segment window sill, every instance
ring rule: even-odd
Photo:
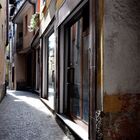
[[[87,132],[81,127],[69,119],[67,119],[69,118],[64,115],[56,114],[68,127],[82,139],[84,140],[88,140],[88,132]]]

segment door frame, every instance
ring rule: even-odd
[[[90,18],[89,33],[90,39],[89,44],[91,49],[90,58],[90,88],[89,99],[90,97],[89,104],[89,126],[88,124],[89,129],[88,131],[90,140],[91,139],[96,139],[96,123],[95,118],[96,110],[97,98],[96,100],[97,94],[97,70],[97,44],[96,39],[98,35],[96,32],[98,31],[96,30],[95,30],[97,25],[96,16],[97,5],[96,0],[86,0],[82,2],[81,2],[75,10],[76,11],[73,11],[57,29],[57,38],[58,43],[57,50],[57,57],[58,61],[57,68],[57,80],[63,84],[58,83],[57,92],[58,96],[57,101],[57,105],[58,105],[57,109],[57,113],[60,114],[66,114],[67,112],[67,99],[68,97],[66,93],[67,93],[66,86],[65,88],[66,74],[64,68],[66,65],[67,57],[66,59],[64,54],[68,51],[64,50],[67,48],[63,47],[69,42],[65,42],[64,37],[68,37],[66,36],[65,36],[64,32],[66,33],[67,31],[65,30],[67,23],[69,23],[73,17],[73,23],[75,19],[74,17],[77,15],[77,17],[79,13],[83,7],[88,1],[89,3],[89,12]],[[62,78],[62,73],[64,73],[65,77],[63,76]],[[63,56],[60,55],[63,54]],[[60,76],[61,74],[61,78]]]

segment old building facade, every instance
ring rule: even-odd
[[[66,126],[75,133],[75,138],[88,139],[138,139],[139,122],[138,120],[140,113],[138,109],[140,105],[139,94],[140,89],[139,78],[139,69],[140,64],[138,47],[139,45],[139,23],[140,19],[139,12],[139,5],[137,0],[132,2],[133,1],[122,2],[121,0],[117,1],[99,0],[100,1],[92,0],[86,0],[82,1],[78,0],[74,1],[66,0],[59,0],[55,1],[42,1],[41,6],[40,16],[43,15],[45,17],[41,17],[40,31],[40,35],[42,51],[42,90],[41,97],[46,99],[46,103],[51,109],[55,111],[58,122]],[[126,127],[133,128],[130,130],[126,130]],[[132,117],[134,113],[136,117]]]
[[[114,1],[104,0],[40,0],[36,1],[25,1],[17,13],[12,19],[13,23],[16,24],[15,30],[17,39],[15,58],[15,88],[19,90],[22,86],[27,89],[31,88],[38,93],[41,99],[55,115],[58,122],[71,139],[88,139],[92,140],[99,139],[112,140],[131,139],[137,139],[140,137],[138,132],[139,128],[139,121],[140,113],[139,109],[140,103],[139,96],[140,90],[139,77],[140,73],[139,36],[139,25],[140,20],[139,11],[139,4],[138,0],[133,1],[129,0],[125,2],[121,0]],[[30,33],[27,28],[32,15],[37,12],[39,15],[39,21],[38,25],[34,31]],[[22,48],[18,48],[18,41],[22,41]],[[128,130],[125,128],[127,127],[132,128]]]
[[[11,34],[12,36],[10,40],[10,47],[12,51],[11,51],[13,58],[11,58],[12,60],[11,69],[11,73],[10,77],[11,81],[11,86],[13,89],[22,90],[30,90],[35,89],[39,90],[39,87],[35,80],[36,78],[36,72],[35,74],[36,67],[38,68],[39,66],[36,66],[36,56],[38,56],[32,46],[32,45],[36,45],[35,42],[35,37],[37,37],[37,35],[38,31],[30,32],[29,30],[30,22],[33,14],[34,15],[35,14],[36,6],[34,2],[32,1],[23,0],[19,2],[14,1],[12,5],[14,5],[14,3],[16,3],[14,9],[12,7],[10,11],[11,23],[10,21]],[[39,42],[38,40],[37,44]],[[38,82],[40,81],[38,80],[37,80]],[[34,44],[33,42],[34,40]]]
[[[1,18],[0,23],[0,62],[1,60],[0,69],[0,101],[1,101],[5,94],[5,84],[6,68],[6,46],[8,45],[7,28],[7,24],[8,12],[7,1],[2,1],[4,0],[0,1],[0,20]]]

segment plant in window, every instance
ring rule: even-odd
[[[28,27],[29,32],[33,32],[38,26],[39,22],[39,13],[35,13],[37,14],[33,14],[30,21],[30,25]]]

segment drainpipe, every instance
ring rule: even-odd
[[[9,38],[8,34],[9,22],[9,16],[8,7],[9,3],[8,2],[10,1],[6,0],[6,14],[7,18],[6,25],[7,26],[6,29],[6,47],[8,44],[9,40],[8,36]]]

